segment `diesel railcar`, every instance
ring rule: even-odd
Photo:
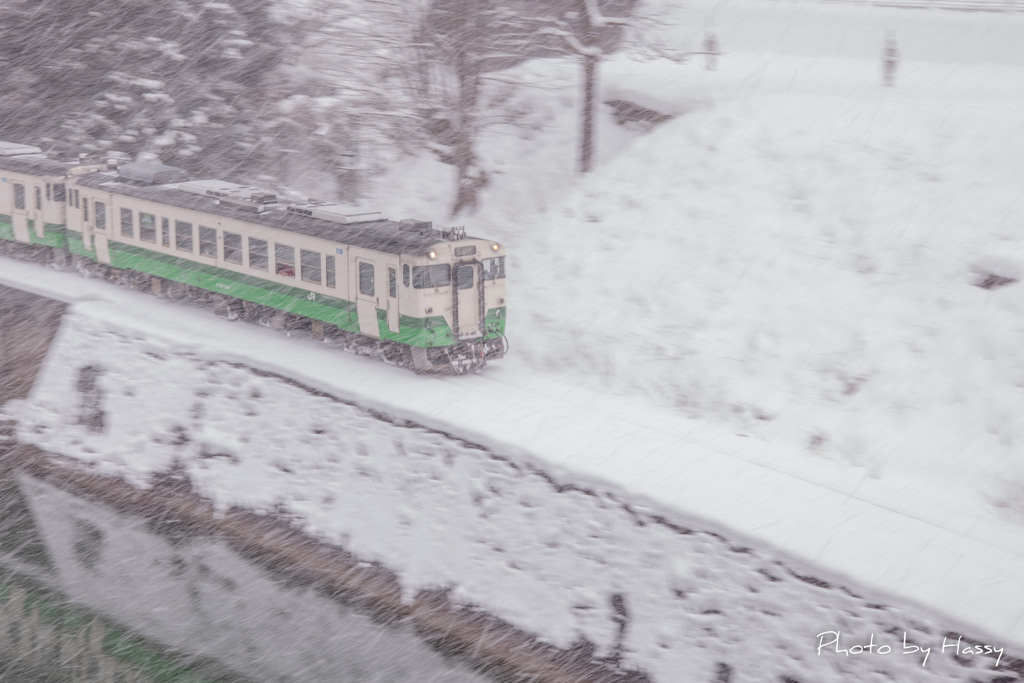
[[[505,250],[499,243],[466,235],[464,228],[437,229],[429,222],[414,220],[389,221],[378,214],[326,201],[282,202],[271,192],[226,181],[192,180],[179,168],[144,162],[90,166],[47,159],[36,147],[0,142],[0,240],[43,248],[59,258],[70,255],[75,264],[87,265],[163,294],[175,287],[202,294],[221,310],[245,315],[267,310],[309,323],[313,336],[338,335],[355,340],[358,347],[377,349],[386,360],[422,372],[471,372],[506,353]]]

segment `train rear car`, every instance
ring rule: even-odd
[[[37,147],[0,141],[0,239],[23,244],[31,244],[62,249],[66,247],[65,223],[66,177],[71,166],[66,163],[47,159]]]

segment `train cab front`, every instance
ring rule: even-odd
[[[506,272],[504,247],[496,242],[469,237],[434,243],[425,252],[410,259],[410,285],[418,300],[415,305],[428,315],[442,318],[446,334],[444,339],[432,338],[435,349],[426,355],[447,366],[458,374],[475,371],[491,360],[502,358],[508,350],[505,334],[506,304]],[[441,354],[435,347],[445,347]]]

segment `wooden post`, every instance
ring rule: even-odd
[[[580,168],[582,173],[588,173],[593,166],[595,128],[594,119],[596,80],[598,57],[589,54],[584,56],[584,94],[580,158]]]
[[[580,41],[586,51],[583,55],[583,93],[580,147],[580,173],[587,173],[592,169],[595,143],[594,118],[596,91],[596,84],[599,56],[591,52],[598,46],[596,27],[592,24],[586,0],[577,0],[576,10],[582,23]]]

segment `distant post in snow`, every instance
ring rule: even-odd
[[[716,63],[719,52],[719,46],[717,38],[712,30],[708,28],[704,42],[704,52],[706,59],[706,70],[716,70]]]
[[[883,49],[882,58],[882,66],[883,86],[890,87],[894,87],[899,58],[899,53],[894,34],[891,31],[887,33]]]

